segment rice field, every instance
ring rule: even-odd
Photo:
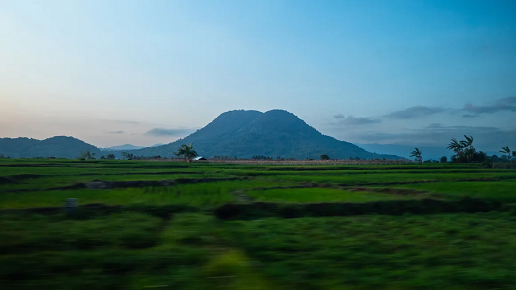
[[[373,165],[326,164],[297,166],[282,163],[254,164],[196,163],[134,161],[18,160],[0,159],[0,289],[317,289],[515,289],[516,219],[516,169],[486,169],[473,164]],[[64,206],[68,198],[77,198],[79,208],[67,211]]]

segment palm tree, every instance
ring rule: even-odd
[[[183,157],[187,163],[189,163],[191,159],[199,155],[197,153],[193,148],[193,143],[192,143],[189,145],[184,144],[173,154],[179,157]]]
[[[422,152],[417,148],[415,148],[415,150],[411,152],[411,156],[409,157],[415,157],[415,158],[417,162],[422,163]]]
[[[461,155],[463,148],[462,144],[457,141],[457,139],[453,138],[452,137],[451,142],[447,147],[447,149],[453,150],[457,155]]]
[[[464,135],[464,136],[466,139],[466,141],[462,141],[460,142],[464,149],[465,156],[468,161],[471,161],[474,157],[476,150],[472,145],[473,143],[473,137],[471,136]]]
[[[498,152],[500,152],[507,155],[507,161],[509,161],[511,157],[511,151],[509,147],[507,146],[501,148],[503,149]]]

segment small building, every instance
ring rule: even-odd
[[[198,156],[192,159],[194,161],[203,161],[207,160],[207,159],[201,156]]]

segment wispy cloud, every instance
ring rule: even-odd
[[[410,119],[424,117],[444,112],[446,109],[442,107],[435,107],[419,106],[415,106],[406,109],[394,112],[384,116],[385,118],[398,119]]]
[[[510,97],[506,98],[499,99],[486,105],[481,105],[479,106],[469,103],[464,106],[464,110],[470,113],[479,114],[491,114],[496,113],[502,111],[507,111],[516,112],[516,97]]]
[[[363,125],[380,123],[383,122],[379,119],[369,118],[356,118],[352,116],[347,117],[347,118],[342,115],[342,114],[338,114],[340,115],[333,116],[340,121],[337,122],[338,125]]]
[[[125,134],[126,132],[122,130],[118,130],[120,131],[109,131],[106,133],[113,134]]]
[[[181,136],[185,135],[194,131],[194,129],[182,128],[170,129],[158,128],[154,128],[145,133],[146,135],[159,136]]]

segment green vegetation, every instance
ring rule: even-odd
[[[226,227],[240,247],[261,263],[264,274],[273,280],[288,285],[290,289],[510,289],[516,286],[516,265],[512,258],[516,251],[514,243],[516,235],[516,220],[497,213],[487,214],[458,214],[426,216],[379,216],[285,219],[270,219],[247,222],[229,222]]]
[[[34,160],[0,159],[0,289],[317,289],[516,289],[516,265],[513,260],[516,250],[516,170],[482,168],[480,163],[463,163],[396,165],[345,165],[299,166],[105,160]],[[64,210],[66,198],[78,198],[79,206],[76,210]]]
[[[417,148],[415,148],[413,152],[412,150],[410,157],[414,157],[418,163],[422,163],[422,152]]]
[[[173,154],[180,158],[184,158],[186,162],[190,162],[192,158],[197,157],[198,155],[196,151],[195,151],[193,147],[193,143],[189,144],[191,145],[182,144],[181,147]]]
[[[283,202],[297,202],[308,203],[331,202],[365,202],[385,200],[394,200],[407,199],[411,197],[400,195],[369,192],[353,191],[353,192],[345,190],[321,188],[302,188],[300,189],[280,189],[260,190],[248,191],[247,194],[251,197],[258,201]]]

